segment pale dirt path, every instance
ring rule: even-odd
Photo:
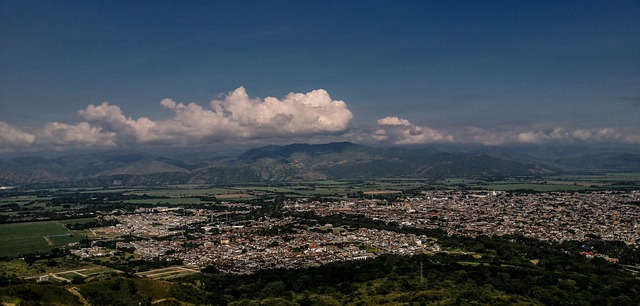
[[[78,297],[81,303],[86,306],[90,306],[90,305],[87,300],[83,297],[81,293],[77,291],[77,287],[71,287],[66,289],[75,296]]]

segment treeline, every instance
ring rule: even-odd
[[[410,257],[384,255],[374,259],[359,261],[338,262],[315,268],[291,270],[268,270],[249,275],[233,275],[216,273],[215,269],[209,269],[207,273],[193,275],[169,282],[137,278],[127,275],[117,275],[73,286],[92,305],[120,304],[125,305],[156,303],[164,299],[170,299],[177,304],[184,303],[218,305],[382,305],[387,304],[410,305],[423,305],[433,303],[445,305],[510,305],[514,304],[535,305],[636,305],[640,297],[640,279],[604,261],[583,259],[573,263],[574,269],[497,261],[488,263],[468,255],[439,253],[434,255],[418,255]],[[81,303],[66,290],[59,290],[63,286],[26,284],[14,285],[5,283],[6,287],[0,289],[0,298],[17,300],[30,305],[49,304],[64,300],[68,306]],[[570,262],[574,258],[564,258]]]
[[[88,222],[78,223],[69,224],[65,224],[65,227],[70,230],[81,230],[100,227],[112,226],[117,224],[119,223],[116,219],[107,220],[100,218],[98,218]]]
[[[318,300],[329,301],[334,305],[355,304],[370,305],[394,303],[423,305],[436,302],[459,305],[473,302],[488,305],[502,305],[518,303],[539,303],[549,305],[558,305],[570,303],[578,305],[632,305],[640,299],[640,280],[613,265],[596,260],[581,260],[573,264],[575,269],[565,270],[550,266],[522,265],[505,262],[483,263],[468,255],[441,254],[432,255],[421,255],[410,257],[384,255],[372,260],[334,263],[322,267],[299,270],[281,270],[263,271],[249,276],[207,275],[192,276],[207,290],[210,302],[226,301],[238,305],[258,304],[268,300],[282,299],[301,305],[319,305]]]

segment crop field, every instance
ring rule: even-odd
[[[599,187],[636,187],[640,186],[640,173],[631,172],[627,173],[612,173],[593,175],[569,175],[552,177],[548,178],[548,182],[570,184]]]
[[[188,197],[186,198],[161,198],[143,199],[139,199],[127,200],[126,203],[137,204],[151,204],[166,205],[164,204],[173,205],[196,204],[201,204],[200,198],[192,198]]]
[[[126,194],[145,195],[163,197],[186,197],[209,196],[220,194],[238,193],[238,188],[210,188],[196,187],[189,185],[172,185],[162,189],[137,190],[135,191],[124,193]]]
[[[366,191],[362,193],[365,195],[374,195],[391,194],[400,194],[403,192],[396,190],[377,190],[375,191]]]
[[[463,186],[469,188],[509,191],[518,190],[531,190],[541,192],[566,191],[582,191],[591,190],[614,189],[623,187],[632,188],[636,188],[640,186],[640,173],[602,173],[604,174],[582,175],[565,175],[539,178],[514,178],[497,181],[488,181],[476,179],[461,178],[455,179],[448,179],[437,181],[435,186],[440,186],[444,188],[457,188]]]
[[[333,182],[330,183],[316,184],[316,182],[299,184],[295,183],[288,184],[284,183],[280,186],[249,186],[245,185],[239,186],[220,188],[197,188],[186,187],[186,189],[177,189],[179,186],[172,186],[163,190],[159,189],[139,190],[125,194],[145,195],[152,198],[146,199],[127,200],[126,203],[141,204],[161,204],[165,203],[173,205],[188,204],[198,204],[202,202],[198,196],[214,197],[221,200],[244,200],[255,199],[264,196],[268,197],[277,194],[287,197],[300,197],[319,196],[344,195],[362,190],[372,190],[377,188],[370,186],[361,188],[353,187],[345,183]],[[381,187],[376,189],[386,189]]]
[[[323,181],[297,182],[281,182],[278,186],[242,185],[219,187],[210,187],[199,185],[173,185],[162,188],[156,188],[129,190],[125,194],[151,197],[146,199],[127,200],[126,203],[137,204],[164,205],[198,204],[202,202],[199,197],[214,197],[220,200],[248,200],[263,197],[272,197],[277,194],[287,197],[338,196],[344,196],[361,192],[376,192],[382,190],[393,190],[399,192],[406,190],[424,188],[431,186],[425,179],[383,179],[385,180],[361,181],[355,182],[331,180]]]
[[[6,256],[41,251],[47,251],[53,248],[65,246],[69,243],[78,241],[83,237],[67,230],[62,222],[52,221],[43,221],[41,222],[15,223],[7,224],[0,224],[0,244],[3,248],[0,248],[0,256]],[[79,219],[77,220],[69,220],[65,222],[77,223],[80,220],[92,220],[90,219]]]
[[[10,197],[0,197],[0,205],[5,204],[11,203],[22,204],[27,204],[33,201],[44,200],[48,199],[50,198],[46,198],[34,196],[12,196]]]
[[[215,197],[218,199],[252,199],[256,198],[255,196],[248,194],[241,193],[239,194],[224,194],[216,195]]]
[[[490,184],[478,186],[488,190],[504,191],[523,190],[531,190],[541,192],[568,191],[578,191],[585,190],[589,189],[589,186],[580,185],[562,184],[546,184],[524,183],[496,183],[494,184]]]

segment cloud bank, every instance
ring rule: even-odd
[[[486,145],[495,145],[515,143],[528,144],[557,143],[586,143],[611,142],[640,143],[632,136],[625,136],[617,132],[613,128],[591,129],[573,129],[562,127],[556,127],[549,129],[534,129],[530,130],[516,129],[505,131],[490,131],[478,128],[468,128],[466,135],[470,142],[480,143]]]
[[[376,141],[387,141],[397,145],[418,144],[422,144],[438,142],[454,142],[454,137],[433,129],[413,124],[409,120],[396,117],[387,117],[377,120],[377,127],[371,135],[371,138]]]
[[[146,117],[134,118],[127,116],[119,106],[104,102],[98,105],[89,105],[77,113],[81,121],[76,123],[51,122],[32,130],[23,130],[0,120],[0,152],[39,150],[62,150],[80,148],[102,148],[158,144],[173,145],[209,144],[219,142],[260,142],[267,143],[278,139],[282,142],[293,139],[312,142],[312,140],[331,141],[336,139],[374,144],[410,145],[436,143],[471,143],[488,145],[515,144],[618,142],[640,144],[640,135],[624,135],[610,128],[593,129],[554,127],[546,129],[516,128],[490,130],[474,127],[465,127],[455,133],[415,124],[407,119],[391,116],[378,119],[374,125],[363,128],[351,128],[353,115],[345,102],[332,99],[327,90],[319,89],[304,93],[291,93],[280,99],[272,97],[260,98],[251,98],[242,86],[218,100],[214,100],[204,106],[194,103],[182,103],[169,99],[161,100],[160,105],[174,113],[168,120],[154,120]]]
[[[332,99],[326,90],[320,89],[305,93],[291,93],[282,99],[271,97],[263,99],[249,97],[244,88],[240,87],[227,95],[223,100],[213,100],[207,108],[195,103],[182,104],[169,99],[162,100],[160,104],[174,113],[173,119],[163,121],[154,121],[145,117],[135,119],[125,116],[119,107],[105,102],[97,106],[91,105],[78,113],[91,124],[100,127],[103,131],[115,133],[118,137],[117,143],[147,143],[188,144],[210,140],[267,138],[324,134],[341,132],[347,129],[353,116],[345,102]]]
[[[99,105],[90,105],[77,113],[84,121],[74,124],[52,122],[33,132],[27,132],[0,121],[0,151],[5,152],[34,147],[58,149],[85,147],[113,147],[127,145],[154,144],[183,145],[209,143],[213,141],[231,141],[323,135],[341,133],[348,129],[353,115],[344,102],[332,99],[326,90],[320,89],[305,93],[291,93],[281,99],[270,97],[262,99],[249,97],[245,89],[241,87],[226,95],[223,100],[212,100],[208,106],[202,106],[195,103],[179,103],[169,99],[162,100],[160,104],[174,113],[170,120],[156,121],[146,117],[134,118],[125,115],[119,106],[104,102]]]

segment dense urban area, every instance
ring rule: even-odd
[[[283,203],[281,218],[261,217],[256,220],[225,221],[225,215],[248,215],[254,207],[243,203],[226,206],[243,210],[229,211],[218,211],[202,209],[183,209],[163,207],[141,209],[131,214],[109,214],[99,217],[104,220],[115,221],[115,225],[91,230],[96,235],[116,235],[118,240],[125,236],[138,237],[135,241],[124,242],[118,241],[116,247],[120,249],[132,249],[144,259],[179,260],[186,265],[202,268],[212,265],[223,271],[233,273],[248,273],[263,269],[280,268],[296,268],[322,265],[333,261],[366,259],[382,254],[412,255],[439,252],[440,248],[435,238],[422,235],[395,233],[391,231],[363,228],[335,227],[331,224],[317,224],[312,220],[288,215],[287,212],[311,212],[322,217],[340,214],[349,214],[408,227],[442,229],[449,235],[457,234],[473,236],[484,235],[494,236],[515,235],[553,241],[581,240],[588,236],[634,244],[640,239],[640,205],[640,192],[608,192],[519,194],[514,195],[501,192],[459,191],[426,191],[422,197],[399,198],[395,201],[356,199],[345,199],[337,201],[322,201],[303,199]],[[74,249],[72,253],[83,258],[107,254],[102,247]],[[602,254],[612,261],[619,260]]]
[[[582,269],[613,269],[633,280],[622,288],[630,284],[637,287],[640,261],[640,191],[633,189],[613,189],[533,192],[529,190],[506,191],[466,188],[430,188],[384,189],[368,186],[370,190],[355,190],[345,185],[339,194],[288,194],[284,191],[310,191],[312,187],[283,189],[262,188],[235,193],[212,195],[193,187],[173,191],[166,195],[162,188],[144,191],[110,190],[31,190],[3,189],[6,195],[2,207],[6,238],[10,239],[11,227],[25,227],[54,222],[57,230],[34,237],[48,246],[42,251],[4,251],[3,285],[36,283],[87,286],[116,278],[156,280],[196,284],[204,291],[212,290],[210,282],[225,290],[232,290],[219,282],[230,282],[226,277],[250,277],[233,281],[250,282],[251,277],[270,278],[264,274],[298,278],[282,271],[329,271],[333,265],[343,264],[352,269],[391,260],[397,265],[412,265],[406,273],[413,283],[448,262],[446,269],[479,269],[483,267],[494,269],[557,269],[569,260]],[[247,292],[237,295],[216,296],[204,304],[227,304],[257,297]],[[496,285],[489,290],[522,294],[507,301],[533,302],[528,294],[508,290]],[[69,287],[67,291],[77,296],[95,294],[89,288],[80,293]],[[362,282],[376,281],[376,277],[359,276]],[[0,291],[5,300],[17,293]],[[348,279],[349,286],[359,286],[357,279]],[[345,301],[323,292],[341,305]],[[624,301],[630,294],[621,294],[614,296]]]

